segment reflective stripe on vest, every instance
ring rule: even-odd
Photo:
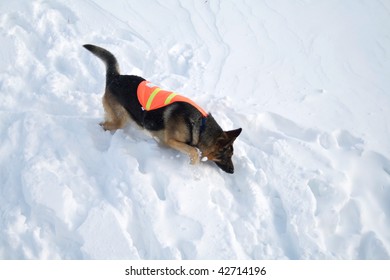
[[[137,89],[137,96],[140,103],[144,110],[148,111],[158,109],[170,104],[174,102],[185,102],[190,104],[196,108],[204,117],[207,117],[208,113],[204,110],[192,100],[186,97],[180,95],[174,92],[163,90],[160,88],[147,81],[142,81]]]

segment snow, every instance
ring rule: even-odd
[[[390,81],[390,3],[384,0],[347,1],[173,1],[34,0],[0,2],[0,217],[0,259],[390,259]],[[105,81],[103,64],[81,46],[87,42],[101,46],[115,53],[123,73],[141,75],[156,84],[188,96],[210,112],[225,130],[243,127],[243,132],[235,143],[235,174],[229,175],[207,161],[191,167],[188,157],[170,149],[162,147],[144,131],[132,126],[112,133],[103,131],[98,124],[104,116],[101,101]]]

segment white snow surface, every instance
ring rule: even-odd
[[[106,0],[0,1],[0,259],[390,259],[390,2],[386,0],[307,0],[247,1],[220,0],[150,0],[146,1]],[[187,156],[161,146],[146,132],[132,125],[112,133],[103,131],[99,125],[104,115],[101,103],[105,80],[105,69],[102,62],[81,46],[87,43],[102,46],[116,55],[123,74],[140,75],[158,85],[190,97],[211,113],[225,130],[242,127],[243,131],[235,143],[235,174],[223,173],[214,163],[204,162],[192,167]]]

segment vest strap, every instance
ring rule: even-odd
[[[149,97],[146,104],[146,108],[144,109],[149,110],[150,110],[151,105],[153,101],[153,100],[161,89],[157,87],[158,88],[155,88],[151,95]]]
[[[165,105],[170,104],[172,100],[177,94],[173,92],[173,93],[170,94],[166,99],[164,103]]]

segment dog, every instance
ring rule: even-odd
[[[131,120],[148,131],[162,143],[189,156],[191,164],[196,164],[205,159],[212,161],[226,173],[234,174],[234,166],[232,161],[233,151],[233,143],[243,130],[240,128],[228,131],[223,131],[211,114],[207,113],[193,101],[189,99],[170,92],[166,92],[155,86],[141,77],[133,75],[121,75],[117,60],[114,55],[105,49],[91,44],[87,44],[82,46],[102,60],[106,67],[106,84],[103,99],[103,105],[105,113],[105,119],[100,125],[106,130],[112,131],[122,128]],[[160,105],[153,107],[154,99],[162,100],[165,106]],[[164,91],[166,95],[159,95]]]

